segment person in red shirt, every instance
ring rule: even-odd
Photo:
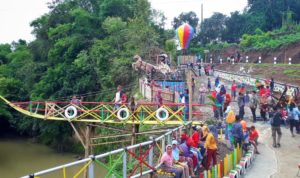
[[[244,85],[245,84],[241,84],[241,89],[240,87],[239,93],[245,94],[246,93],[246,89]]]
[[[121,99],[121,103],[124,104],[128,103],[127,102],[127,95],[124,93],[122,93]]]
[[[194,130],[194,131],[192,135],[193,145],[192,146],[196,148],[200,147],[199,146],[200,136],[199,131],[200,133],[200,126],[197,126]]]
[[[237,85],[235,81],[234,79],[231,87],[231,95],[233,98],[234,101],[236,99]]]
[[[256,129],[255,130],[255,126],[251,126],[250,131],[249,142],[253,145],[255,149],[255,153],[258,154],[259,154],[257,147],[257,143],[259,142],[257,142],[259,135]]]
[[[187,130],[184,129],[182,134],[181,135],[181,143],[183,143],[187,141],[189,137],[188,133],[187,135]]]
[[[230,94],[226,93],[228,94],[225,94],[225,99],[223,112],[225,112],[227,108],[230,104],[231,100],[231,98]]]
[[[259,91],[259,95],[262,97],[264,95],[266,95],[266,91],[267,92],[265,87],[263,86],[262,86]]]
[[[214,117],[217,118],[217,110],[216,112],[217,108],[215,104],[211,106],[213,107],[212,108],[214,113]],[[216,100],[217,92],[216,90],[212,91],[211,94],[212,98],[215,98]]]

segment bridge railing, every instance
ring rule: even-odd
[[[189,127],[193,122],[187,122],[187,123],[176,128],[156,138],[152,138],[148,141],[134,145],[112,151],[98,155],[92,155],[89,157],[82,160],[77,161],[55,167],[41,171],[22,177],[23,178],[37,178],[41,176],[46,176],[55,172],[60,172],[60,176],[64,178],[71,176],[75,178],[84,175],[84,172],[87,172],[88,178],[94,178],[99,172],[96,172],[95,166],[99,166],[106,171],[100,172],[101,177],[109,178],[114,177],[126,178],[129,177],[134,178],[149,174],[155,172],[160,165],[159,162],[160,159],[165,150],[166,145],[171,144],[172,138],[179,138],[181,132],[184,127]],[[80,166],[78,171],[72,174],[73,175],[68,174],[68,169],[76,166]]]
[[[239,83],[244,83],[247,85],[251,86],[255,86],[256,80],[258,80],[263,83],[264,82],[270,79],[266,79],[258,77],[253,77],[253,76],[240,73],[226,72],[228,71],[219,70],[215,70],[214,73],[215,76],[219,76],[221,78],[229,81],[233,81],[234,80]],[[274,82],[274,91],[282,93],[284,90],[286,84],[288,91],[287,89],[287,94],[291,96],[295,96],[299,94],[299,86],[279,82],[275,81],[277,82]]]
[[[161,106],[159,103],[149,102],[139,102],[133,109],[128,103],[118,104],[110,102],[81,102],[78,104],[73,104],[69,102],[65,102],[45,101],[41,102],[35,101],[31,101],[27,102],[14,102],[9,104],[17,110],[30,116],[48,120],[58,120],[86,122],[112,123],[119,124],[140,124],[179,125],[185,123],[185,114],[188,114],[185,110],[186,105],[178,103],[163,103]],[[195,116],[199,117],[211,114],[211,105],[191,104],[196,109],[191,113]]]

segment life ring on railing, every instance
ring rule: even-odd
[[[72,119],[77,116],[77,111],[76,107],[72,106],[70,106],[66,108],[64,113],[65,115],[68,119]],[[72,111],[72,113],[70,116],[69,112]]]
[[[129,112],[128,108],[122,108],[118,110],[117,115],[117,116],[119,120],[123,121],[129,118],[130,113]],[[124,114],[121,113],[125,112],[125,117]]]
[[[161,121],[166,121],[164,120],[168,119],[169,115],[168,111],[164,108],[163,107],[159,108],[156,112],[156,117]],[[160,115],[163,115],[163,118],[162,116]],[[164,115],[162,114],[163,113],[164,113]]]

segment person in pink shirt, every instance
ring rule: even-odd
[[[265,92],[266,90],[266,96],[269,97],[271,96],[271,90],[269,86],[266,86]]]
[[[162,169],[167,172],[175,173],[175,178],[182,178],[183,172],[183,170],[175,167],[174,165],[172,153],[172,145],[167,145],[166,147],[166,151],[162,156],[160,162],[161,166],[162,164]]]

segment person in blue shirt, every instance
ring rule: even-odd
[[[219,92],[216,97],[216,101],[215,104],[217,108],[217,119],[220,119],[220,121],[223,117],[223,110],[224,98]]]
[[[236,117],[236,119],[232,127],[232,135],[234,139],[234,144],[236,148],[237,146],[238,144],[241,147],[243,140],[244,137],[243,132],[242,126],[240,122],[241,119],[239,115],[234,116]]]
[[[289,107],[290,123],[290,130],[293,137],[294,137],[294,133],[293,132],[295,126],[297,133],[299,133],[299,120],[300,112],[298,108],[294,102],[292,102]]]
[[[220,80],[218,75],[215,80],[215,87],[218,87],[220,83]]]
[[[207,88],[210,93],[211,90],[211,82],[209,77],[207,83]]]
[[[185,89],[185,92],[182,97],[184,98],[184,121],[188,121],[189,117],[189,90],[187,89]]]

